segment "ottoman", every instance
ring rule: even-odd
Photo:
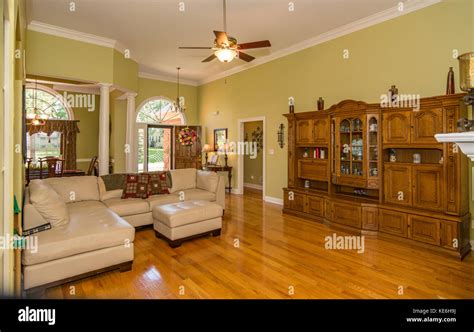
[[[184,241],[201,236],[211,234],[216,237],[221,234],[223,210],[221,206],[212,202],[200,200],[186,201],[154,207],[152,212],[155,234],[157,237],[165,239],[171,248],[179,247]]]

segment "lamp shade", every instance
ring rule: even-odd
[[[202,152],[212,152],[213,150],[209,144],[204,144],[203,149],[202,147]]]
[[[215,56],[219,59],[219,61],[226,63],[230,62],[235,58],[237,54],[235,50],[229,49],[220,49],[214,52]]]
[[[471,53],[466,53],[458,57],[459,62],[460,80],[460,86],[461,90],[466,91],[466,92],[470,90],[474,89],[474,52],[469,52]]]

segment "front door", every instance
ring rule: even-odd
[[[137,132],[138,136],[138,172],[153,172],[173,169],[172,161],[173,163],[173,126],[156,125],[146,124],[138,124]]]

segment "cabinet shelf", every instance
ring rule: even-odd
[[[434,166],[443,167],[443,164],[435,163],[416,163],[398,162],[391,162],[388,161],[384,162],[384,165],[391,165],[410,166]]]

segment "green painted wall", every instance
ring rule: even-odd
[[[50,35],[34,31],[27,30],[27,59],[27,74],[33,75],[98,82],[112,83],[114,79],[113,68],[114,50],[110,48],[99,46],[65,38]]]
[[[244,184],[262,185],[263,177],[263,150],[256,154],[256,158],[252,159],[250,155],[244,155]],[[252,141],[252,134],[258,127],[263,128],[263,121],[255,121],[253,122],[248,122],[244,123],[244,137],[248,137],[248,142],[251,143]]]
[[[472,41],[472,0],[449,0],[441,3],[304,50],[199,87],[198,92],[198,107],[200,111],[200,122],[207,130],[207,141],[212,143],[212,132],[214,128],[228,127],[230,141],[237,141],[237,119],[258,116],[266,116],[265,136],[267,149],[274,149],[274,155],[267,154],[266,177],[266,195],[282,199],[282,188],[287,184],[287,147],[281,149],[277,143],[276,134],[280,123],[287,123],[282,115],[288,112],[288,97],[293,96],[296,100],[296,111],[315,110],[317,97],[323,96],[327,107],[345,99],[363,100],[369,102],[379,102],[381,94],[386,93],[391,84],[397,84],[400,93],[419,94],[423,97],[444,94],[448,67],[453,66],[458,72],[458,63],[452,56],[453,49],[458,49],[459,53],[473,50]],[[237,167],[236,156],[231,156],[230,165]],[[346,48],[349,52],[349,59],[343,59],[343,52]],[[221,111],[217,117],[212,113],[216,111]],[[233,176],[235,186],[237,176]]]
[[[134,91],[138,91],[138,64],[134,61],[130,59],[126,59],[124,55],[118,51],[114,50],[113,55],[113,80],[114,84],[128,90]]]

